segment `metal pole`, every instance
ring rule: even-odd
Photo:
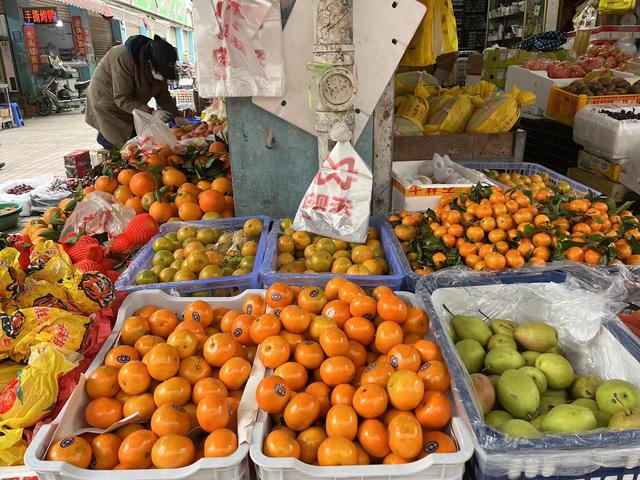
[[[316,15],[316,20],[314,53],[314,62],[332,66],[329,70],[316,79],[316,129],[318,133],[318,156],[320,164],[326,159],[333,147],[333,143],[329,137],[329,131],[337,122],[344,121],[353,133],[355,122],[354,106],[357,90],[354,74],[353,13],[353,5],[352,0],[318,0]]]

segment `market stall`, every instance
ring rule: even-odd
[[[539,89],[549,86],[548,106],[558,89],[583,101],[587,91],[635,96],[630,77],[597,67],[592,78],[557,86],[549,77],[524,68],[535,80],[503,91],[487,79],[461,88],[423,72],[396,72],[406,45],[379,69],[388,72],[360,93],[354,88],[364,41],[344,34],[371,16],[371,11],[327,1],[330,14],[318,20],[328,28],[304,54],[314,56],[312,82],[299,91],[284,90],[283,73],[297,86],[296,68],[277,63],[265,76],[228,63],[216,66],[255,82],[239,85],[231,75],[201,86],[243,97],[232,89],[274,90],[251,106],[232,99],[229,122],[216,102],[194,124],[177,128],[136,110],[137,136],[122,148],[92,156],[88,150],[66,156],[67,178],[29,178],[0,186],[0,298],[0,477],[93,479],[96,475],[127,479],[210,478],[248,480],[387,478],[416,479],[600,478],[634,476],[639,469],[640,341],[621,319],[638,331],[633,309],[640,285],[634,268],[640,261],[640,224],[632,202],[534,162],[525,162],[525,133],[517,127],[523,110],[537,105]],[[613,181],[624,181],[635,161],[637,114],[624,105],[576,107],[573,135],[586,148],[580,159]],[[315,147],[298,154],[314,166],[303,180],[284,170],[274,185],[266,164],[250,171],[232,140],[260,128],[247,121],[258,107],[282,131],[306,132]],[[441,15],[406,22],[418,29],[405,61],[436,65],[441,52],[430,51],[427,26],[443,17],[442,30],[452,33],[447,2],[437,2]],[[248,178],[267,189],[303,182],[290,217],[281,214],[282,202],[265,202],[245,216]],[[259,36],[281,33],[279,4],[263,13],[264,25],[246,25],[231,15],[254,47],[278,45]],[[199,49],[216,49],[226,37],[200,31]],[[290,110],[310,91],[316,103],[294,119]],[[279,136],[264,132],[268,150],[284,149]],[[599,158],[613,158],[619,169],[604,165]],[[251,161],[264,159],[261,144]]]

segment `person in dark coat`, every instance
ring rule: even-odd
[[[138,109],[151,114],[166,122],[173,118],[179,126],[185,124],[186,120],[180,115],[175,103],[168,90],[167,81],[176,79],[177,75],[175,65],[177,58],[176,48],[157,35],[152,40],[142,34],[128,38],[124,45],[112,46],[97,66],[88,89],[85,121],[98,131],[98,143],[107,149],[123,145],[135,135],[133,116],[133,110]],[[152,97],[160,109],[156,111],[146,105]]]

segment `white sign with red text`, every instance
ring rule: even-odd
[[[299,231],[305,231],[348,242],[362,243],[366,242],[369,220],[373,178],[370,170],[348,141],[337,143],[328,157],[322,164],[304,196],[296,214],[292,228]]]

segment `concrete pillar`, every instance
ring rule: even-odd
[[[26,49],[24,42],[21,19],[21,13],[19,9],[17,0],[5,0],[5,11],[9,32],[9,36],[18,79],[20,92],[24,95],[31,95],[36,93],[36,87],[32,76]]]
[[[193,30],[189,30],[188,33],[188,48],[190,56],[190,60],[193,65],[195,65],[197,61],[196,53],[195,40],[194,34]]]
[[[125,24],[123,21],[112,19],[111,23],[112,27],[113,41],[119,41],[123,43],[127,40],[127,36]]]
[[[184,60],[184,53],[185,49],[184,47],[183,30],[180,28],[175,28],[176,34],[176,44],[175,46],[177,50],[179,62],[183,62]]]

